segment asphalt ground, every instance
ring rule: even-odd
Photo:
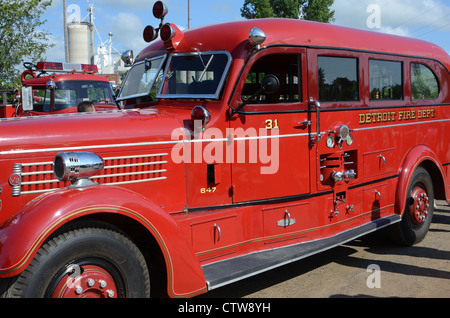
[[[450,206],[444,201],[437,201],[432,224],[426,238],[420,243],[411,247],[403,247],[393,244],[383,232],[377,232],[332,249],[313,256],[247,279],[219,288],[201,296],[201,298],[243,299],[298,298],[383,298],[387,297],[416,298],[450,298]]]

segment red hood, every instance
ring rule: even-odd
[[[180,122],[173,117],[156,110],[134,110],[132,111],[120,111],[93,113],[69,114],[58,116],[27,117],[0,120],[0,158],[7,156],[26,156],[26,154],[55,153],[62,151],[81,151],[91,149],[104,149],[111,145],[142,144],[150,147],[155,144],[155,148],[166,148],[172,146],[171,135],[174,129],[181,127]]]

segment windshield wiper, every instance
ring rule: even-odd
[[[204,76],[209,68],[209,67],[213,60],[215,56],[216,55],[212,55],[207,64],[206,65],[204,64],[202,56],[200,56],[200,58],[204,66],[204,69],[198,81],[199,82],[201,82]]]

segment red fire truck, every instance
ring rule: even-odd
[[[449,185],[450,58],[441,48],[422,41],[312,22],[293,20],[264,19],[233,22],[194,29],[183,32],[173,24],[162,22],[159,28],[146,27],[143,38],[152,42],[136,59],[118,96],[125,109],[110,112],[2,120],[0,127],[1,186],[0,237],[0,291],[5,297],[146,297],[165,289],[170,297],[191,297],[339,245],[382,228],[402,245],[412,245],[424,239],[432,220],[434,200],[450,200]],[[159,0],[154,7],[154,16],[163,20],[167,9]]]
[[[82,102],[91,101],[97,110],[108,110],[117,109],[111,85],[106,77],[97,75],[98,69],[96,65],[52,62],[39,62],[35,65],[27,62],[24,65],[26,69],[22,74],[21,78],[22,82],[21,102],[11,115],[16,117],[69,113],[77,112],[77,106]]]

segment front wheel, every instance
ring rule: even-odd
[[[8,289],[6,297],[47,298],[141,298],[150,296],[150,282],[148,269],[144,258],[134,243],[118,230],[102,224],[92,223],[74,227],[49,240],[40,248],[35,257],[26,270],[18,276]]]
[[[411,246],[420,242],[424,239],[429,229],[432,220],[434,208],[434,191],[431,178],[427,171],[420,166],[414,173],[409,185],[404,213],[401,222],[391,227],[391,235],[394,241],[403,245]]]

